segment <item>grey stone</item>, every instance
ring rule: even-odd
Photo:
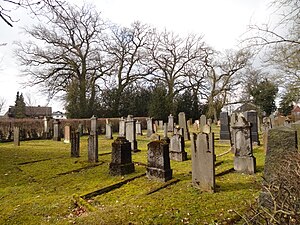
[[[191,136],[191,140],[192,162],[192,182],[193,186],[203,191],[210,192],[215,192],[215,163],[214,140],[214,133],[207,134],[203,133],[197,134],[197,136],[194,132]]]
[[[163,123],[164,125],[163,120],[159,120],[158,123],[159,130],[163,130]]]
[[[174,130],[174,118],[172,114],[171,113],[168,117],[168,132],[173,132]]]
[[[258,130],[258,119],[257,112],[253,110],[245,112],[245,117],[248,122],[250,122],[251,126],[250,131],[251,129],[251,138],[253,143],[260,145]]]
[[[106,123],[106,130],[105,128],[106,136],[105,134],[106,139],[113,139],[112,132],[112,124],[108,123]]]
[[[133,173],[135,170],[134,165],[132,161],[131,146],[130,142],[124,137],[118,137],[112,144],[112,160],[109,166],[109,170],[111,175],[123,175]]]
[[[97,133],[97,117],[93,115],[91,119],[91,127],[90,134],[93,135]]]
[[[122,116],[119,121],[119,136],[121,137],[125,137],[126,133],[126,129],[125,120]]]
[[[183,136],[185,140],[190,140],[189,129],[188,131],[187,123],[186,119],[185,114],[184,112],[180,112],[178,115],[178,123],[180,128],[183,128]]]
[[[93,163],[98,162],[98,137],[97,133],[93,134],[90,134],[88,138],[88,161]]]
[[[153,133],[149,138],[151,141],[160,140],[160,135],[155,133]]]
[[[207,124],[205,124],[202,128],[202,133],[206,133],[207,134],[211,133],[211,126]]]
[[[136,123],[136,134],[139,135],[143,135],[142,129],[142,125],[140,121],[137,120]]]
[[[20,128],[18,127],[14,127],[14,132],[13,130],[14,134],[14,145],[16,146],[20,146]]]
[[[170,140],[168,136],[168,124],[166,123],[164,123],[164,135],[162,139],[163,140],[167,142],[168,143],[170,143]]]
[[[134,116],[129,115],[126,121],[126,135],[125,135],[127,140],[131,143],[131,149],[134,153],[135,152],[139,151],[137,146],[136,133],[136,120],[132,117]]]
[[[53,140],[56,141],[61,141],[60,126],[60,121],[56,119],[56,120],[53,121]]]
[[[200,118],[200,128],[202,129],[203,126],[207,124],[207,119],[205,115],[201,115]]]
[[[169,144],[164,141],[153,141],[148,144],[148,162],[146,170],[146,175],[148,179],[152,179],[160,181],[165,182],[171,179],[172,179],[172,170],[170,166],[169,149]]]
[[[150,137],[154,132],[153,126],[153,122],[152,117],[151,119],[150,117],[146,119],[147,125],[147,137]]]
[[[220,140],[230,140],[231,136],[230,138],[230,132],[229,119],[228,112],[221,112],[220,115]]]
[[[185,151],[185,143],[184,138],[182,135],[178,134],[174,134],[173,137],[170,138],[170,150],[169,148],[170,155],[170,159],[172,160],[179,161],[183,161],[187,160],[187,154]]]
[[[70,135],[71,151],[71,157],[79,157],[80,155],[80,133],[79,131],[74,129],[71,126],[70,131]]]

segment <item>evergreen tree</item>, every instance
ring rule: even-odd
[[[148,115],[156,119],[161,119],[165,121],[167,121],[168,116],[170,113],[170,105],[171,105],[169,100],[166,88],[162,85],[157,85],[153,90],[151,96],[149,104],[149,110]]]
[[[22,92],[20,95],[19,92],[17,92],[15,103],[15,118],[24,118],[26,117],[25,110],[26,104],[25,106],[24,98]]]

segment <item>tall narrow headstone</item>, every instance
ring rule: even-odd
[[[65,125],[64,130],[64,143],[70,143],[70,137],[71,129],[70,125]]]
[[[148,162],[146,170],[146,176],[150,179],[154,179],[160,181],[165,182],[171,179],[172,179],[172,170],[170,166],[169,149],[169,144],[164,141],[153,141],[148,144]]]
[[[220,140],[230,140],[230,134],[229,119],[228,112],[221,112],[220,115]]]
[[[125,121],[125,120],[122,116],[119,121],[119,136],[121,137],[125,137],[126,128]]]
[[[187,160],[187,154],[185,151],[185,144],[184,137],[177,132],[170,138],[170,145],[169,152],[171,161],[172,160],[179,161],[183,161]],[[181,129],[183,129],[182,127]]]
[[[242,115],[239,115],[238,118],[237,122],[232,126],[232,129],[233,151],[235,155],[234,160],[234,167],[235,171],[244,173],[251,174],[255,173],[256,169],[256,160],[253,154],[251,135],[250,128],[251,126]]]
[[[14,127],[14,145],[16,146],[20,146],[20,128],[18,127]]]
[[[53,121],[53,140],[56,141],[61,141],[60,126],[60,121],[56,119],[56,120]]]
[[[128,115],[126,122],[126,138],[131,144],[131,149],[134,153],[135,152],[139,151],[137,147],[136,132],[136,121],[133,117],[132,115]]]
[[[166,143],[170,143],[170,140],[168,136],[168,124],[166,123],[164,123],[164,134],[162,140],[168,142]]]
[[[78,131],[81,137],[82,135],[83,137],[83,125],[80,123],[78,126]]]
[[[164,125],[163,120],[159,120],[158,123],[159,130],[163,130],[163,123]]]
[[[110,123],[106,123],[106,131],[105,129],[106,134],[106,136],[105,134],[106,139],[113,139],[112,132],[112,124]]]
[[[168,132],[173,132],[174,130],[174,118],[172,114],[171,113],[168,117]]]
[[[96,128],[97,121],[97,117],[93,116],[91,119],[91,129],[90,134],[88,138],[88,161],[93,163],[98,162],[98,136]]]
[[[132,160],[131,149],[131,145],[129,141],[124,137],[118,137],[112,144],[112,160],[110,164],[109,169],[111,175],[123,175],[131,173],[133,173],[135,169]]]
[[[178,115],[178,121],[180,128],[183,128],[183,136],[185,140],[190,140],[189,129],[188,131],[187,123],[186,119],[185,114],[184,112],[180,112]]]
[[[257,112],[253,110],[245,112],[245,117],[248,122],[250,122],[251,126],[251,134],[252,142],[256,144],[260,145],[258,130],[258,121]]]
[[[97,117],[93,115],[91,119],[91,127],[90,134],[92,134],[92,135],[97,133]]]
[[[215,162],[214,139],[214,133],[207,134],[203,133],[196,134],[194,132],[191,137],[192,162],[192,182],[193,186],[203,191],[211,192],[215,192]]]
[[[207,120],[205,115],[204,114],[200,116],[200,128],[202,129],[204,125],[208,124],[207,123]]]
[[[71,150],[71,157],[79,157],[80,155],[80,133],[79,131],[74,129],[71,126],[70,133]]]
[[[147,137],[150,137],[154,132],[153,126],[153,122],[152,117],[151,119],[150,117],[146,119],[147,123]]]
[[[136,134],[139,135],[143,135],[142,130],[142,126],[141,122],[137,120],[136,123]]]
[[[43,120],[44,124],[43,137],[44,139],[48,139],[50,135],[49,133],[50,133],[49,123],[49,119],[46,117],[45,116]]]

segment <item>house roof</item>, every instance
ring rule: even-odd
[[[36,117],[47,116],[51,116],[52,114],[52,107],[48,107],[34,106],[25,106],[25,115],[28,117]],[[14,117],[15,115],[15,106],[10,106],[8,112],[5,114],[8,115],[10,117]]]

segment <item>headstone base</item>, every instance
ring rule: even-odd
[[[110,163],[109,169],[110,171],[109,173],[112,175],[116,176],[117,175],[123,175],[133,173],[135,170],[134,165],[133,163],[121,164]]]
[[[168,170],[164,170],[156,168],[151,167],[147,167],[146,175],[149,179],[156,180],[160,181],[165,182],[172,179],[172,169]]]
[[[53,137],[53,141],[61,141],[61,138],[59,137]]]
[[[256,158],[253,156],[247,156],[243,157],[235,157],[234,160],[234,170],[238,172],[249,174],[253,174],[257,171],[255,171],[256,165]]]
[[[186,161],[187,159],[187,152],[174,152],[170,151],[169,156],[170,154],[170,158],[171,160],[180,161]]]

